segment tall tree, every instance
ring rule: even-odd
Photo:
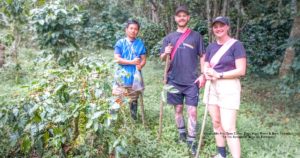
[[[240,0],[236,0],[235,2],[235,6],[237,11],[237,20],[236,27],[235,38],[238,39],[239,39],[240,28],[241,20],[241,2],[240,4],[241,1]]]
[[[206,0],[206,7],[207,17],[207,21],[208,35],[208,41],[209,43],[212,42],[212,32],[210,28],[211,28],[211,22],[212,18],[211,17],[211,5],[210,0]]]
[[[151,5],[151,18],[152,22],[157,23],[159,23],[158,9],[159,9],[158,5],[159,5],[157,2],[157,0],[149,0],[149,1]]]
[[[299,14],[300,3],[295,0],[292,0],[291,5],[292,15],[294,15],[294,19],[292,28],[290,33],[289,40],[290,41],[293,43],[295,42],[293,41],[299,41],[300,37],[300,12]],[[279,73],[280,79],[288,74],[289,74],[292,65],[296,54],[295,51],[295,47],[292,45],[286,49],[282,63],[280,68]]]
[[[227,14],[228,5],[229,1],[227,0],[223,0],[223,4],[222,11],[221,15],[224,16],[228,15]]]

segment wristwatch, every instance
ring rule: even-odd
[[[223,77],[223,71],[220,75],[220,79],[224,78]]]

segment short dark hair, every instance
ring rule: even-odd
[[[130,24],[135,24],[139,27],[137,28],[140,29],[140,25],[138,21],[133,19],[128,19],[130,20],[127,20],[126,24],[126,28],[128,28]]]

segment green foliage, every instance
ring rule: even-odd
[[[300,74],[300,55],[299,57],[298,53],[294,59],[293,65],[291,67],[291,71],[288,75],[284,76],[281,80],[280,87],[280,89],[281,93],[286,97],[294,99],[292,100],[297,99],[294,97],[297,97],[297,93],[299,96],[300,92],[300,76],[297,74]],[[299,51],[299,44],[294,46],[297,48],[295,50],[296,52]]]
[[[10,23],[14,23],[17,22],[22,23],[26,22],[27,18],[27,14],[28,8],[24,5],[26,5],[26,1],[24,0],[3,0],[0,4],[1,8],[0,9],[4,11],[3,12],[9,19]]]
[[[33,152],[37,152],[40,156],[44,155],[68,155],[78,151],[82,154],[90,154],[90,156],[100,154],[91,150],[100,145],[104,146],[103,152],[108,153],[108,146],[105,144],[116,141],[111,137],[117,137],[109,132],[116,131],[112,125],[112,121],[117,119],[116,112],[120,107],[110,95],[111,91],[110,85],[112,80],[111,73],[112,65],[104,60],[102,57],[96,56],[97,57],[83,58],[80,62],[70,69],[50,69],[37,76],[42,76],[41,79],[35,80],[29,85],[23,88],[28,88],[27,97],[19,98],[17,103],[1,105],[0,122],[0,128],[5,129],[0,132],[0,138],[7,138],[3,140],[11,145],[7,146],[1,146],[1,153],[7,155],[24,154],[26,155]],[[102,141],[95,143],[91,143],[103,137]],[[112,149],[117,148],[121,148],[117,143]],[[86,148],[81,149],[82,145]],[[108,136],[106,132],[110,133]]]
[[[3,33],[1,30],[0,35],[0,43],[4,44],[6,46],[11,46],[13,41],[14,41],[14,38],[12,34],[7,31],[3,31]]]
[[[259,5],[254,7],[256,9],[261,8],[260,12],[263,16],[258,15],[250,20],[248,22],[243,29],[241,36],[241,40],[244,44],[246,49],[249,67],[250,72],[254,72],[260,74],[269,74],[274,75],[278,73],[279,67],[279,61],[282,61],[284,50],[285,52],[285,48],[281,45],[285,45],[290,33],[290,29],[292,24],[292,20],[288,10],[283,10],[281,14],[279,14],[274,10],[272,5],[262,6],[264,5]]]
[[[145,22],[142,22],[141,25],[140,35],[141,37],[144,41],[147,49],[150,54],[148,55],[155,55],[159,54],[159,51],[157,51],[156,46],[156,45],[165,35],[165,34],[164,30],[162,26],[158,24]],[[154,48],[155,51],[151,50]]]
[[[204,40],[205,45],[208,45],[208,31],[209,31],[207,27],[207,21],[202,20],[197,18],[193,18],[189,23],[190,28],[191,28],[195,31],[199,32],[202,36]]]
[[[113,47],[116,42],[117,38],[115,35],[115,34],[117,31],[122,29],[123,32],[123,30],[120,26],[120,25],[112,23],[113,22],[98,22],[98,23],[86,28],[85,29],[83,35],[86,40],[85,39],[86,42],[84,43],[89,43],[90,48],[94,48],[98,49],[105,48],[113,48]]]
[[[77,55],[77,48],[76,37],[77,31],[75,30],[83,24],[83,15],[79,13],[79,9],[75,4],[72,8],[68,9],[58,2],[54,3],[47,4],[41,8],[31,10],[32,19],[32,23],[35,28],[37,35],[37,39],[39,43],[40,47],[44,49],[48,48],[52,51],[49,53],[53,54],[57,62],[61,65],[66,65],[71,64],[76,61]]]

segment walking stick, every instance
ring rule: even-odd
[[[204,131],[206,120],[208,108],[209,98],[210,92],[211,82],[209,79],[206,84],[204,95],[206,95],[207,102],[206,103],[205,110],[203,118],[202,125],[201,129],[200,136],[198,144],[197,152],[195,158],[198,158],[199,156],[200,151],[202,142],[204,140],[202,140],[204,132]]]
[[[141,90],[140,95],[140,99],[141,105],[140,103],[141,107],[142,121],[144,127],[145,127],[145,123],[144,110],[143,96],[143,92]]]
[[[160,107],[160,112],[159,125],[159,129],[158,140],[160,140],[162,132],[162,127],[163,111],[163,105],[164,103],[162,99],[161,98]],[[167,74],[169,67],[170,55],[167,55],[166,60],[166,62],[164,72],[164,78],[163,83],[164,85],[167,84]]]

